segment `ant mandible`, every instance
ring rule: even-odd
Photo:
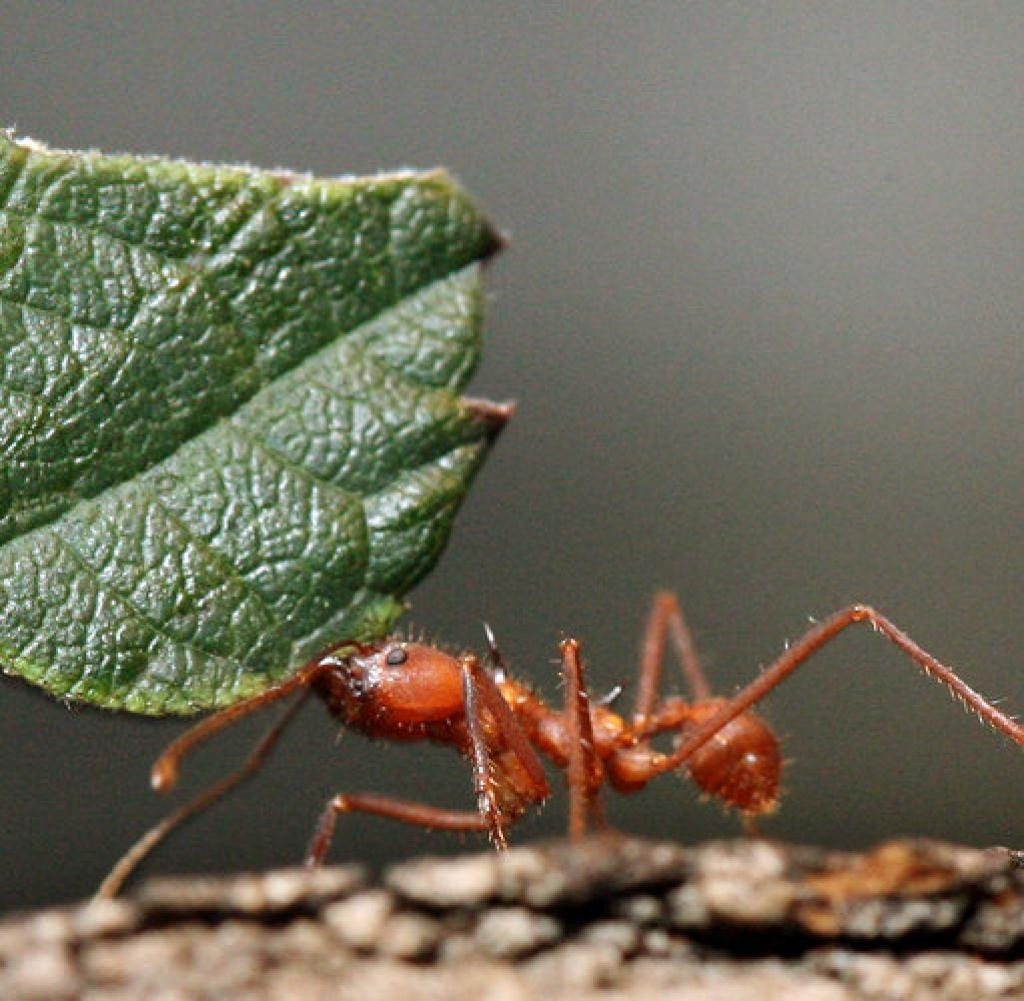
[[[207,718],[170,744],[152,768],[153,788],[164,793],[175,786],[183,757],[214,734],[256,710],[300,691],[302,695],[268,732],[239,770],[212,786],[149,830],[120,860],[97,891],[97,897],[114,896],[137,865],[171,829],[213,803],[259,768],[305,697],[315,691],[344,723],[372,737],[407,741],[428,740],[453,747],[471,761],[478,810],[450,810],[373,793],[338,794],[329,801],[317,825],[306,858],[307,865],[319,865],[327,854],[339,813],[364,812],[423,827],[455,831],[487,831],[496,848],[506,847],[506,828],[549,795],[550,787],[537,752],[565,771],[570,794],[569,836],[580,839],[590,826],[605,828],[601,792],[606,783],[621,793],[637,792],[662,773],[684,768],[704,793],[738,810],[747,822],[778,807],[782,763],[779,742],[767,723],[751,711],[755,705],[817,651],[854,622],[867,622],[984,721],[1024,746],[1024,727],[985,699],[880,613],[863,604],[852,604],[811,627],[755,679],[730,698],[713,697],[676,595],[665,591],[656,595],[643,639],[635,707],[628,719],[588,696],[579,642],[569,637],[560,644],[565,705],[556,711],[527,685],[512,678],[488,628],[489,653],[483,660],[471,652],[455,656],[429,645],[393,638],[370,644],[344,644],[326,652],[280,684]],[[692,694],[692,701],[660,695],[663,654],[670,638]],[[674,749],[661,752],[650,744],[656,735],[675,733]]]

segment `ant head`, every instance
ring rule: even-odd
[[[347,656],[338,660],[335,675],[343,690],[343,698],[350,720],[373,726],[407,726],[443,720],[461,712],[463,705],[462,667],[456,658],[438,648],[397,638],[392,638],[376,644],[360,646]]]
[[[779,741],[767,723],[751,711],[747,711],[728,723],[690,757],[684,766],[703,792],[729,806],[748,814],[762,814],[774,811],[778,805],[782,762]],[[692,723],[699,725],[714,716],[724,704],[724,700],[708,699],[693,706]]]

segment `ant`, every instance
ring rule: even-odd
[[[569,836],[579,840],[590,827],[606,829],[600,792],[606,784],[623,794],[637,792],[660,774],[684,768],[703,793],[740,812],[747,824],[778,807],[783,762],[777,736],[751,709],[817,651],[852,624],[866,621],[982,720],[1024,746],[1024,727],[985,699],[885,617],[867,605],[853,603],[811,627],[756,678],[730,698],[713,697],[675,593],[657,593],[644,633],[635,706],[630,717],[619,716],[609,705],[619,692],[597,702],[589,699],[579,641],[568,637],[560,645],[565,707],[554,710],[526,684],[511,678],[489,627],[485,627],[489,649],[484,660],[469,652],[456,656],[423,643],[393,637],[376,643],[346,643],[328,650],[286,680],[199,723],[170,744],[152,767],[151,780],[156,791],[167,792],[176,785],[182,759],[196,746],[249,713],[300,691],[302,695],[267,733],[240,769],[218,782],[150,829],[120,860],[97,891],[97,897],[114,897],[136,866],[171,829],[213,803],[259,768],[305,697],[315,691],[344,723],[372,737],[406,741],[428,740],[452,746],[471,762],[477,805],[476,811],[451,810],[369,792],[334,795],[321,815],[307,853],[306,865],[318,866],[326,857],[340,813],[364,812],[427,828],[487,832],[497,849],[506,847],[506,828],[549,796],[550,788],[538,752],[565,771],[570,794]],[[659,696],[666,640],[671,640],[693,699]],[[650,743],[658,734],[675,734],[673,750],[662,753]]]

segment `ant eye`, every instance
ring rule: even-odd
[[[385,661],[388,666],[397,666],[405,663],[408,657],[407,652],[402,647],[394,647],[387,652],[385,656]]]

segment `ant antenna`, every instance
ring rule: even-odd
[[[492,674],[495,680],[500,683],[507,680],[507,667],[503,655],[498,647],[495,635],[491,626],[485,621],[483,627],[488,647],[487,659],[492,669]]]

